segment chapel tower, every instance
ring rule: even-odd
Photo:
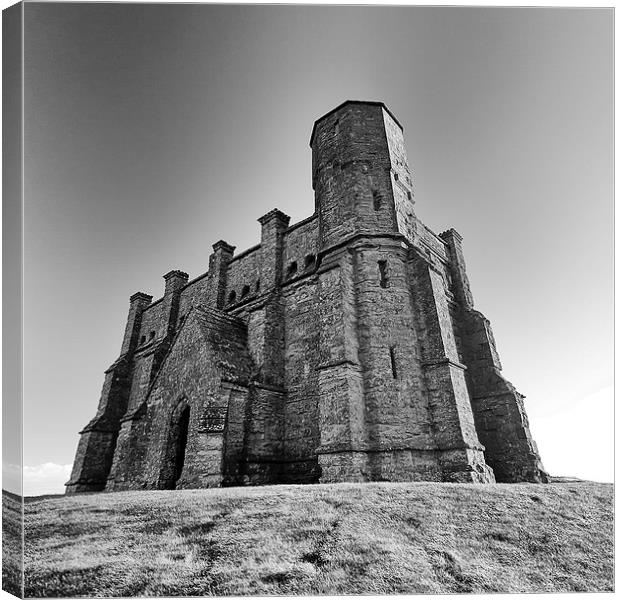
[[[337,310],[342,317],[342,327],[325,332],[325,347],[332,348],[328,360],[320,366],[321,445],[318,450],[324,481],[356,479],[402,480],[440,478],[455,481],[493,481],[493,474],[484,461],[483,448],[477,435],[465,377],[465,368],[458,355],[444,289],[443,275],[417,246],[417,221],[413,209],[411,177],[400,124],[381,102],[347,102],[316,122],[311,139],[316,210],[318,214],[322,260],[319,284],[324,297],[335,298],[341,293],[341,304],[321,303],[323,311]],[[330,330],[334,319],[327,313],[321,320]]]

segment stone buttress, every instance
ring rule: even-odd
[[[522,396],[501,374],[501,365],[490,323],[486,317],[474,308],[473,298],[465,268],[465,262],[461,244],[462,238],[453,228],[439,235],[447,244],[450,257],[451,278],[454,283],[454,292],[458,301],[455,312],[455,325],[460,332],[463,360],[467,366],[472,405],[478,434],[486,449],[485,454],[487,462],[494,470],[498,482],[517,482],[521,481],[548,482],[548,477],[541,462],[536,444],[531,435]]]
[[[128,398],[130,385],[131,359],[137,345],[143,312],[152,300],[152,296],[142,293],[136,293],[130,297],[130,308],[122,344],[120,356],[105,373],[105,379],[97,413],[80,433],[80,439],[70,479],[65,485],[67,493],[100,491],[105,488],[109,472],[111,467],[120,427],[120,421],[127,409]]]

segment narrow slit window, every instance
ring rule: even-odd
[[[243,298],[247,296],[250,292],[250,286],[248,285],[244,285],[242,289],[241,296],[241,298]]]
[[[151,331],[149,335],[150,339],[154,339],[155,337],[155,331]]]
[[[399,176],[398,173],[396,173],[394,174],[394,178],[397,182],[399,180]]]
[[[310,270],[314,267],[316,263],[316,259],[315,255],[307,255],[305,259],[305,268],[306,270]]]
[[[142,335],[140,339],[140,344],[144,344],[146,341],[146,335]]]
[[[409,191],[407,191],[407,196],[410,201],[412,198],[412,193]]]
[[[295,276],[297,272],[297,262],[295,261],[289,265],[287,273],[288,278],[291,278]]]
[[[261,291],[260,290],[260,279],[256,281],[255,290],[257,292]]]
[[[381,196],[378,191],[374,190],[373,193],[373,207],[375,211],[376,211],[380,210],[381,206]]]
[[[387,265],[387,261],[381,259],[378,263],[380,279],[380,287],[384,288],[388,288]]]
[[[339,122],[339,120],[336,120],[334,126],[334,134],[337,135],[339,134],[340,127]]]
[[[448,287],[450,290],[453,286],[453,280],[452,275],[449,269],[449,268],[446,267],[445,271]]]
[[[389,351],[390,357],[391,367],[393,378],[396,379],[397,377],[397,372],[395,355],[395,351],[393,347],[390,347]]]
[[[235,291],[231,291],[228,297],[228,303],[231,304],[235,302],[236,300],[236,293]]]

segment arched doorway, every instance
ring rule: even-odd
[[[182,474],[184,465],[189,423],[190,410],[190,406],[185,406],[180,414],[176,428],[175,443],[174,471],[173,476],[173,487],[175,487]]]
[[[182,399],[178,403],[170,417],[168,434],[164,456],[161,466],[159,488],[162,489],[175,489],[182,476],[186,460],[186,448],[189,434],[190,412],[190,407],[186,399]]]

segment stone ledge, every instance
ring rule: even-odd
[[[315,369],[317,371],[328,369],[343,365],[348,365],[357,367],[361,369],[360,363],[346,359],[337,361],[329,363],[325,363],[317,366]]]
[[[317,457],[309,458],[281,458],[259,457],[254,458],[250,457],[246,459],[239,462],[246,464],[250,463],[267,464],[283,464],[306,463],[316,463],[318,459]]]
[[[254,388],[262,389],[278,393],[287,394],[286,389],[280,386],[258,382],[253,382],[252,384]]]
[[[463,370],[467,370],[467,366],[459,362],[453,360],[446,357],[446,358],[428,361],[423,361],[421,365],[425,368],[430,368],[447,364],[459,368]]]
[[[121,367],[127,367],[128,355],[130,353],[124,353],[115,361],[104,371],[105,374],[109,373]]]
[[[368,454],[374,454],[396,452],[423,452],[434,453],[443,451],[444,449],[439,449],[435,446],[415,446],[411,445],[403,446],[397,446],[381,448],[375,448],[357,445],[354,447],[344,447],[340,448],[333,446],[326,445],[317,447],[316,451],[317,455],[326,454],[343,454],[347,453]],[[464,446],[457,448],[447,448],[447,450],[461,449],[470,449]],[[471,449],[480,449],[477,447],[471,447]]]
[[[247,392],[249,388],[249,386],[242,384],[240,384],[238,380],[233,380],[225,378],[222,378],[221,381],[222,384],[226,384],[228,390]]]
[[[472,396],[472,400],[482,400],[488,398],[503,396],[507,395],[510,396],[519,395],[522,399],[527,397],[516,391],[506,390],[504,391],[492,392],[490,393],[476,396]]]
[[[94,433],[111,433],[113,434],[118,432],[120,428],[114,428],[114,426],[105,421],[110,419],[104,413],[102,416],[93,418],[79,433],[81,434],[93,432]]]
[[[317,255],[317,259],[322,259],[330,253],[345,247],[350,244],[350,243],[360,239],[389,239],[397,241],[399,243],[406,239],[402,234],[397,232],[391,233],[380,233],[362,232],[360,233],[356,233],[343,239],[339,242],[319,251]]]

